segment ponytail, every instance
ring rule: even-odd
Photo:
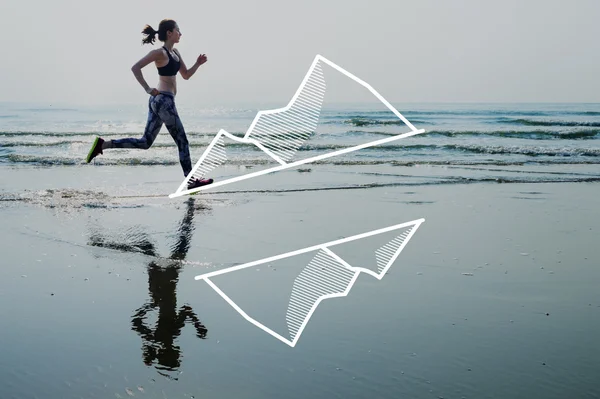
[[[155,36],[158,32],[153,29],[150,25],[146,25],[143,30],[142,33],[146,35],[146,37],[142,40],[142,44],[153,44],[155,40]]]
[[[142,40],[142,44],[153,44],[156,39],[155,37],[158,33],[158,39],[161,41],[165,41],[167,37],[167,31],[171,31],[175,28],[176,24],[175,20],[169,19],[164,19],[159,23],[159,27],[158,31],[154,30],[150,25],[146,25],[142,31],[142,32],[146,37]]]

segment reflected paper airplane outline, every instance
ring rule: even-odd
[[[221,129],[208,146],[192,170],[184,179],[176,191],[168,196],[173,198],[206,190],[243,180],[287,169],[366,148],[413,136],[425,132],[425,129],[417,129],[398,111],[370,85],[344,69],[322,56],[317,54],[309,70],[294,96],[285,108],[259,111],[243,138],[238,137]],[[308,89],[312,94],[305,96],[301,102],[305,103],[307,97],[310,104],[301,105],[304,109],[303,115],[288,118],[286,124],[293,126],[310,126],[307,122],[311,117],[311,113],[320,112],[320,105],[316,107],[313,103],[321,99],[315,93],[314,87],[318,87],[319,83],[309,81],[320,60],[366,88],[411,129],[411,131],[401,134],[328,153],[290,163],[285,162],[281,157],[275,154],[276,150],[270,150],[262,143],[249,137],[262,116],[284,113],[290,110],[304,90],[307,84],[313,83],[313,87]],[[256,146],[281,165],[263,170],[228,179],[192,189],[186,189],[190,179],[194,177],[198,170],[204,173],[209,171],[226,160],[223,136],[240,143],[251,144]],[[277,150],[284,152],[286,148],[300,142],[304,137],[297,138],[298,134],[290,134],[286,142],[282,143],[275,140],[266,140],[275,146]],[[210,154],[214,147],[216,154]],[[273,132],[273,126],[267,130]],[[205,160],[208,165],[202,165]]]
[[[421,218],[416,220],[383,228],[341,239],[308,247],[236,266],[195,276],[195,280],[204,280],[208,284],[241,315],[249,322],[281,341],[292,347],[295,346],[308,322],[321,301],[326,299],[347,296],[358,277],[361,272],[367,273],[380,281],[425,219]],[[293,256],[317,250],[322,250],[341,264],[346,270],[355,272],[343,293],[337,293],[320,296],[312,305],[306,317],[305,317],[291,341],[277,333],[251,317],[247,314],[213,282],[209,278],[250,267]],[[333,252],[330,247],[348,242],[375,235],[407,227],[413,226],[410,231],[399,246],[392,255],[387,263],[379,273],[373,271],[365,268],[352,266],[345,261]]]

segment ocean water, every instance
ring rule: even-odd
[[[392,104],[417,128],[426,133],[186,197],[168,199],[182,179],[175,144],[164,128],[151,150],[109,150],[89,165],[83,161],[94,138],[140,137],[146,118],[145,105],[96,107],[0,103],[0,350],[0,398],[368,398],[600,398],[600,310],[599,187],[600,173],[600,104]],[[382,281],[361,274],[347,297],[321,302],[294,349],[249,323],[204,282],[193,280],[196,275],[419,218],[424,221]],[[372,104],[341,104],[324,109],[316,134],[295,154],[298,160],[409,131],[402,121]],[[227,280],[214,280],[269,326],[277,326],[289,300],[290,274],[283,264],[228,274]],[[243,137],[260,107],[237,106],[196,108],[183,104],[178,107],[189,137],[193,163],[220,129]],[[252,145],[232,145],[226,167],[211,174],[218,179],[265,167],[268,160]]]
[[[600,104],[393,104],[417,129],[425,129],[426,133],[410,138],[391,142],[325,160],[319,163],[327,165],[359,165],[368,168],[374,165],[441,165],[485,168],[489,173],[485,178],[505,178],[503,174],[493,172],[494,167],[506,166],[512,169],[525,166],[536,173],[524,173],[513,177],[521,181],[538,181],[542,179],[584,180],[595,176],[567,175],[551,175],[559,166],[566,170],[587,170],[584,165],[597,165],[600,159]],[[146,118],[146,106],[60,108],[49,106],[0,104],[0,163],[7,166],[32,165],[64,166],[81,165],[95,136],[100,135],[104,138],[139,137],[143,134]],[[316,132],[298,151],[296,159],[306,158],[411,131],[404,122],[387,110],[371,107],[367,104],[332,106],[322,111]],[[236,108],[230,107],[196,108],[178,106],[189,138],[193,161],[197,160],[219,130],[223,129],[238,136],[244,135],[260,108]],[[126,150],[108,151],[95,162],[105,165],[178,165],[174,143],[164,127],[150,151]],[[264,163],[263,153],[257,147],[238,144],[228,161],[230,165],[252,165]],[[465,167],[459,172],[462,178],[471,178]]]

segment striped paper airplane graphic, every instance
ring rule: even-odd
[[[286,107],[258,112],[256,116],[243,137],[239,137],[221,129],[213,139],[193,168],[170,198],[191,194],[199,191],[213,189],[217,187],[314,162],[356,151],[365,148],[379,145],[423,133],[424,129],[417,129],[385,99],[367,83],[320,55],[317,55],[294,96]],[[298,150],[314,134],[320,118],[327,84],[323,71],[325,64],[364,87],[409,128],[407,132],[308,158],[294,161]],[[270,168],[215,182],[211,184],[188,190],[188,184],[191,179],[210,178],[210,173],[227,162],[227,153],[225,139],[238,143],[253,145],[265,153],[269,160],[280,164]]]
[[[361,272],[381,280],[424,220],[419,219],[409,222],[391,226],[341,239],[312,246],[255,261],[196,276],[195,280],[203,280],[209,285],[242,316],[251,323],[289,346],[294,347],[318,305],[325,299],[347,296]],[[219,287],[214,279],[227,274],[262,265],[269,267],[277,262],[288,258],[288,265],[301,268],[299,273],[295,273],[285,316],[286,331],[277,332],[242,309],[243,304],[236,303],[231,297],[239,285],[230,286],[230,295],[226,294],[227,288]],[[240,276],[235,284],[242,281],[244,286],[254,286],[250,279]],[[307,265],[301,258],[296,263],[293,259],[308,254],[311,258]],[[363,240],[370,250],[365,250],[361,244]],[[282,286],[280,274],[276,285]],[[255,274],[256,278],[264,278],[264,275]]]

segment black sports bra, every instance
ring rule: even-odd
[[[176,75],[180,68],[181,63],[173,58],[170,53],[166,48],[167,47],[163,47],[167,53],[169,60],[168,64],[162,67],[157,67],[159,75],[162,76],[172,76]]]

